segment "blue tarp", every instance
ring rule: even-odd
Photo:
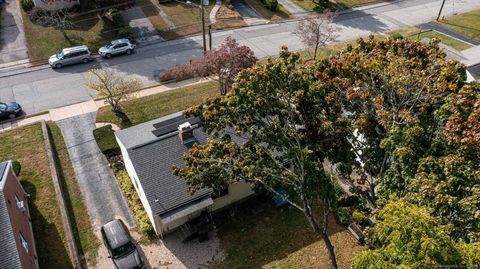
[[[285,199],[286,192],[285,189],[281,188],[276,188],[277,194],[274,201],[276,207],[279,207],[284,205],[288,202]]]

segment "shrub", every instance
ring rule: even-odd
[[[14,160],[13,162],[12,160],[12,167],[13,171],[17,177],[18,175],[19,177],[21,170],[21,165],[18,161]]]
[[[34,5],[33,0],[22,0],[20,1],[22,9],[26,12],[30,12],[33,9]]]
[[[335,212],[338,220],[341,224],[346,225],[350,224],[352,221],[352,217],[347,207],[338,207]]]
[[[93,135],[102,153],[106,155],[113,154],[115,154],[119,152],[119,146],[117,142],[111,125],[107,125],[93,130]]]
[[[261,3],[270,10],[273,11],[275,11],[276,10],[278,5],[278,1],[276,0],[261,0]]]
[[[35,7],[28,13],[30,20],[31,21],[37,23],[38,23],[41,18],[45,15],[45,11],[40,8],[36,7]]]
[[[116,176],[120,186],[136,219],[137,223],[137,227],[141,233],[151,238],[155,233],[152,225],[148,216],[141,203],[137,193],[134,187],[126,170],[123,169],[116,172]]]
[[[363,211],[356,210],[352,213],[352,217],[355,222],[359,224],[363,225],[368,223],[368,218],[365,213],[361,212]]]
[[[399,33],[393,33],[392,35],[391,33],[391,38],[396,40],[397,39],[403,39],[403,36]]]

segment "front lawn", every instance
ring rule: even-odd
[[[209,82],[200,83],[189,86],[179,88],[160,93],[131,100],[124,103],[123,107],[125,112],[131,121],[132,125],[138,124],[161,117],[162,116],[184,110],[194,105],[201,103],[205,98],[213,96],[219,92],[217,81],[207,81]],[[96,122],[106,122],[113,123],[122,127],[128,127],[126,126],[122,126],[120,121],[112,112],[109,106],[106,106],[98,109]]]
[[[53,122],[48,122],[47,124],[52,140],[52,144],[57,164],[57,168],[59,172],[59,180],[63,183],[61,186],[64,190],[66,202],[66,206],[69,213],[72,225],[72,230],[76,241],[80,243],[79,248],[80,254],[83,254],[88,264],[92,264],[95,260],[96,251],[98,247],[99,243],[95,236],[89,219],[88,212],[84,203],[82,195],[78,184],[76,180],[75,175],[65,142],[59,127]]]
[[[279,20],[286,19],[290,18],[290,13],[280,4],[278,4],[276,11],[272,11],[264,6],[261,2],[260,0],[244,0],[252,7],[263,17],[268,20],[276,21]]]
[[[321,12],[327,9],[332,10],[338,10],[338,11],[347,9],[360,6],[372,4],[386,1],[384,0],[341,0],[331,1],[327,3],[318,4],[318,1],[308,0],[291,0],[292,2],[306,10],[312,12]]]
[[[36,124],[31,125],[5,132],[0,133],[0,161],[12,160],[16,160],[20,162],[21,166],[20,180],[26,192],[30,194],[29,205],[38,258],[39,268],[60,269],[73,268],[69,258],[68,249],[64,233],[60,212],[58,207],[47,155],[40,122]]]
[[[424,38],[436,38],[440,40],[440,42],[455,49],[459,51],[467,49],[472,47],[471,45],[459,40],[450,37],[441,33],[434,31],[422,31],[421,29],[414,27],[407,27],[388,33],[391,36],[400,35],[409,39],[414,40],[420,41]]]
[[[46,27],[32,22],[27,14],[22,10],[22,14],[25,34],[29,58],[32,63],[43,63],[52,55],[63,48],[79,45],[87,45],[92,52],[96,52],[100,46],[104,45],[109,41],[116,38],[113,23],[104,17],[101,18],[95,13],[79,16],[73,19],[74,28],[66,31],[72,43],[68,42],[59,30],[57,30],[52,27]]]
[[[458,33],[480,42],[480,10],[476,10],[474,11],[449,17],[439,22],[442,26],[446,27]]]
[[[274,208],[272,199],[267,197],[260,197],[240,205],[233,219],[230,215],[225,214],[215,217],[215,223],[217,227],[221,245],[225,252],[225,260],[215,267],[219,268],[240,269],[238,268],[329,268],[329,258],[322,239],[312,231],[302,213],[292,207]],[[336,253],[338,268],[350,268],[350,261],[361,248],[353,237],[341,226],[337,225],[333,217],[329,221],[329,234]]]

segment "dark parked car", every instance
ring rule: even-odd
[[[5,118],[12,119],[16,117],[19,116],[23,113],[22,107],[19,104],[15,102],[11,102],[5,103],[0,102],[0,119],[7,119]]]
[[[135,243],[131,237],[123,221],[119,219],[115,219],[106,224],[102,226],[101,231],[103,241],[109,253],[109,258],[111,258],[114,264],[116,269],[144,269],[145,265],[144,262],[140,256]]]

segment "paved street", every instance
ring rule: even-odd
[[[17,101],[23,105],[27,114],[89,100],[91,94],[85,86],[85,74],[89,67],[94,65],[112,68],[123,74],[131,74],[140,78],[146,86],[155,85],[159,74],[175,64],[188,62],[191,58],[199,56],[202,50],[201,43],[201,35],[188,38],[158,43],[138,49],[136,54],[128,56],[122,56],[108,60],[98,60],[86,65],[69,66],[59,70],[53,70],[45,66],[33,68],[31,72],[15,75],[7,73],[0,73],[0,101]],[[336,19],[336,23],[341,30],[338,41],[351,40],[371,33],[384,32],[408,25],[415,25],[433,20],[436,16],[442,0],[405,0],[378,4],[360,8],[340,14]],[[287,23],[260,25],[213,33],[213,46],[219,45],[227,36],[233,36],[242,44],[250,46],[259,58],[276,55],[281,45],[286,45],[292,50],[299,50],[304,48],[297,36],[293,32],[296,27],[297,21],[285,22]],[[460,13],[480,8],[480,0],[456,0],[454,11],[452,7],[452,0],[447,0],[444,10],[444,16],[453,16],[453,12]]]

